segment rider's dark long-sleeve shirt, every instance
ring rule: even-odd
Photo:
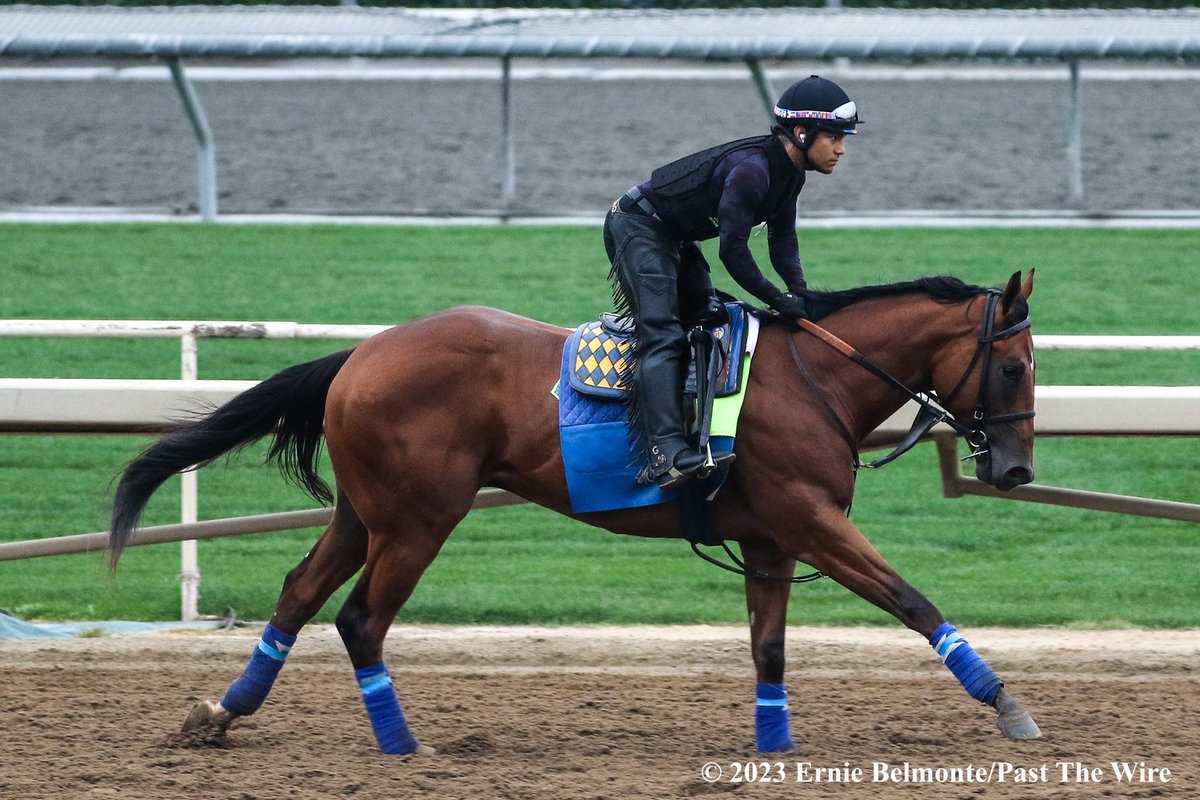
[[[785,174],[772,175],[768,158],[762,149],[747,148],[730,153],[716,167],[706,189],[718,212],[717,221],[720,259],[731,276],[742,288],[765,304],[771,304],[780,290],[763,275],[749,247],[749,240],[756,225],[766,222],[769,257],[772,265],[784,282],[786,290],[794,292],[804,288],[805,282],[796,232],[796,201],[804,183],[804,172],[787,165]],[[772,180],[789,182],[788,193],[789,199],[773,217],[763,218],[759,209],[767,195]],[[650,190],[649,181],[642,185],[643,192]]]

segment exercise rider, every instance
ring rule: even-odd
[[[612,265],[613,292],[619,310],[633,318],[637,336],[637,361],[633,378],[635,418],[640,424],[646,466],[639,478],[669,489],[734,458],[732,453],[703,454],[686,442],[681,394],[681,359],[685,344],[683,320],[695,321],[704,315],[713,293],[709,270],[696,242],[719,237],[719,259],[742,289],[782,315],[805,318],[804,279],[796,231],[796,204],[808,170],[830,174],[845,151],[845,138],[860,122],[855,104],[837,84],[814,75],[789,86],[774,108],[775,123],[769,134],[741,139],[698,152],[654,170],[649,180],[633,188],[615,202],[605,221],[605,246]],[[782,291],[762,274],[747,244],[753,226],[766,222],[770,262],[787,287]]]

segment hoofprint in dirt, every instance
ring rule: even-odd
[[[738,797],[1195,797],[1200,788],[1199,632],[969,629],[968,636],[1036,713],[1046,738],[1028,742],[1007,741],[995,730],[993,713],[967,696],[920,637],[898,628],[791,628],[788,647],[792,718],[798,749],[790,755],[765,757],[754,754],[754,678],[747,631],[725,627],[539,628],[455,628],[395,626],[387,641],[387,657],[414,731],[439,753],[414,759],[379,755],[347,658],[331,627],[305,628],[268,702],[255,716],[237,721],[224,739],[194,742],[176,734],[195,701],[220,696],[258,640],[258,627],[208,634],[185,633],[11,643],[0,645],[0,796],[27,799],[76,797],[241,797],[658,798],[736,791]]]

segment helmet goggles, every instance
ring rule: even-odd
[[[847,101],[831,111],[811,110],[795,110],[783,108],[777,105],[773,109],[774,116],[781,124],[800,125],[843,134],[857,134],[856,127],[860,122],[854,101]]]

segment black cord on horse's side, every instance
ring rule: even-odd
[[[692,542],[691,546],[696,555],[706,561],[723,569],[745,577],[749,577],[759,580],[778,583],[799,584],[811,582],[826,577],[824,573],[816,571],[807,575],[786,577],[773,575],[751,568],[735,555],[726,543],[722,541],[720,545],[731,560],[733,565],[721,561],[701,551],[697,542]]]

